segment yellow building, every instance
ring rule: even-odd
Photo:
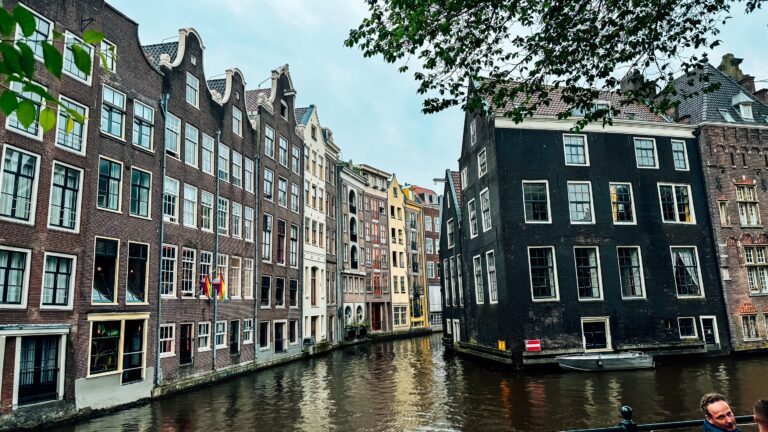
[[[408,277],[408,265],[406,239],[406,226],[404,206],[404,194],[394,173],[388,187],[389,219],[389,228],[390,232],[389,251],[391,262],[392,305],[393,331],[406,331],[410,329],[410,288]]]
[[[410,323],[412,328],[429,328],[429,322],[427,318],[428,304],[428,298],[426,290],[426,273],[425,264],[426,260],[424,244],[423,205],[419,198],[411,188],[404,188],[403,192],[405,196],[404,205],[408,263],[407,276],[409,287]]]

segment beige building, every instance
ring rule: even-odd
[[[406,330],[410,329],[410,306],[408,268],[405,211],[404,207],[405,197],[395,174],[393,174],[388,186],[388,199],[389,207],[388,211],[389,225],[389,254],[392,265],[390,282],[392,289],[392,307],[393,331]]]

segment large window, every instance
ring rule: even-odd
[[[644,281],[640,248],[635,246],[617,247],[617,253],[621,287],[622,291],[622,297],[626,299],[637,298],[642,298],[645,296],[644,291]]]
[[[531,288],[534,301],[559,300],[559,295],[557,282],[556,263],[554,255],[554,247],[528,247],[529,261],[529,268],[531,280]]]
[[[195,288],[197,285],[197,280],[195,276],[196,266],[196,250],[194,249],[182,248],[181,265],[181,272],[180,276],[181,282],[181,292],[182,296],[193,297],[195,294]]]
[[[491,215],[490,204],[489,191],[487,187],[480,194],[480,203],[482,224],[483,228],[483,232],[490,230],[492,226],[491,221]]]
[[[102,92],[101,127],[101,131],[105,133],[121,139],[123,138],[126,107],[125,109],[126,99],[125,94],[117,91],[105,85]]]
[[[658,168],[655,145],[655,140],[646,138],[635,138],[634,141],[636,162],[637,168]]]
[[[191,185],[185,184],[184,187],[184,194],[183,198],[184,202],[183,207],[183,224],[188,227],[197,228],[197,206],[198,192],[197,188]]]
[[[130,207],[130,215],[137,216],[148,218],[150,217],[151,176],[151,173],[134,168],[131,168],[131,184]]]
[[[475,289],[476,301],[477,304],[482,304],[484,301],[484,290],[483,286],[482,265],[482,259],[480,255],[473,257],[473,269]]]
[[[175,179],[166,176],[164,182],[163,207],[163,216],[165,221],[173,223],[178,223],[178,211],[179,189],[179,181]]]
[[[665,223],[695,223],[690,186],[685,184],[660,184],[658,185],[661,205],[662,218]]]
[[[736,190],[740,221],[742,226],[761,226],[761,221],[759,209],[759,202],[756,193],[755,186],[736,185]]]
[[[162,296],[175,297],[176,270],[177,254],[177,247],[171,245],[163,244],[161,253],[160,284],[160,292]]]
[[[251,207],[245,207],[244,211],[243,228],[243,236],[244,240],[253,242],[254,238],[254,209]]]
[[[245,258],[243,260],[243,288],[242,293],[244,298],[253,298],[253,259]]]
[[[232,185],[238,187],[242,187],[242,173],[243,159],[242,154],[238,152],[233,150],[232,153]]]
[[[232,216],[231,221],[232,237],[237,238],[242,238],[242,204],[232,201]]]
[[[275,149],[274,144],[275,138],[275,134],[274,130],[270,127],[266,125],[264,134],[265,140],[265,145],[264,149],[265,155],[269,157],[274,159],[274,151]]]
[[[93,269],[94,273],[93,278],[92,303],[115,303],[116,299],[115,292],[118,266],[119,244],[117,240],[102,238],[97,237],[95,241],[95,255]]]
[[[241,297],[241,257],[230,256],[229,267],[228,289],[230,297]]]
[[[115,211],[120,211],[121,203],[121,194],[122,164],[106,158],[99,158],[98,194],[97,207],[103,209]]]
[[[133,134],[133,138],[132,139],[133,145],[149,150],[153,149],[154,112],[154,109],[140,102],[134,100]]]
[[[635,213],[633,205],[633,198],[632,185],[629,183],[610,183],[610,193],[613,222],[616,224],[635,224]]]
[[[671,247],[672,262],[674,275],[678,297],[698,297],[703,296],[696,249],[695,247]]]
[[[674,165],[676,170],[683,170],[687,171],[689,169],[686,145],[685,141],[679,140],[671,140],[671,144],[673,156]]]
[[[269,262],[272,260],[272,230],[273,216],[264,213],[263,217],[262,230],[263,228],[262,239],[262,260]]]
[[[22,307],[26,307],[26,298],[25,291],[28,285],[31,251],[22,249],[11,248],[0,246],[0,306]]]
[[[525,221],[528,223],[550,223],[550,217],[548,195],[548,183],[545,181],[523,181],[523,193],[525,212]]]
[[[565,163],[566,165],[589,166],[589,161],[586,137],[585,135],[575,135],[565,134],[563,136]]]
[[[213,175],[214,153],[214,138],[204,133],[202,135],[201,168],[203,172]]]
[[[751,294],[768,294],[768,264],[766,257],[768,254],[768,248],[764,246],[744,246],[745,266],[747,270],[749,288]]]
[[[27,9],[34,16],[35,28],[32,35],[28,37],[24,36],[20,25],[16,27],[16,31],[15,40],[24,42],[31,48],[34,56],[42,61],[44,57],[43,41],[51,41],[53,26],[51,22],[31,10]]]
[[[57,120],[56,141],[56,145],[75,152],[81,154],[85,152],[86,137],[87,131],[85,124],[77,121],[70,117],[65,109],[59,109]],[[61,108],[66,108],[75,111],[86,119],[88,118],[88,108],[60,95],[59,103]]]
[[[21,151],[5,144],[2,162],[2,175],[0,179],[0,218],[21,222],[34,223],[36,199],[39,162],[39,156]]]
[[[86,53],[92,62],[93,60],[93,49],[90,45],[86,44],[79,38],[73,34],[66,32],[65,37],[65,47],[62,72],[86,84],[90,85],[91,79],[91,73],[90,69],[86,72],[81,71],[77,66],[75,60],[75,56],[73,46],[77,45]]]
[[[147,303],[148,274],[149,245],[137,243],[129,243],[129,249],[126,298],[126,303]]]
[[[56,162],[54,161],[50,201],[48,226],[66,230],[78,231],[79,227],[80,197],[80,191],[82,187],[82,170]]]
[[[198,155],[199,133],[198,129],[189,123],[185,123],[184,158],[185,163],[196,168],[198,165]]]
[[[41,304],[44,306],[63,307],[64,308],[71,307],[72,301],[72,295],[74,287],[76,262],[75,256],[50,253],[46,253],[42,291],[42,299]]]
[[[575,224],[588,223],[594,223],[594,217],[592,201],[591,182],[568,182],[567,186],[568,190],[570,221]]]
[[[601,285],[601,278],[599,266],[599,250],[595,247],[575,247],[574,252],[576,275],[578,295],[580,300],[596,300],[602,298]]]
[[[144,347],[146,319],[129,320],[93,321],[90,326],[90,343],[89,376],[121,371],[121,383],[125,384],[131,382],[144,380]]]
[[[24,91],[21,83],[14,81],[10,83],[11,90],[16,93],[19,99],[31,102],[35,111],[34,119],[29,126],[24,126],[19,120],[15,111],[7,117],[7,127],[19,133],[30,136],[38,140],[42,139],[43,134],[43,130],[40,126],[40,115],[44,103],[42,96],[30,91]]]
[[[244,165],[244,187],[246,191],[250,192],[254,192],[254,160],[247,158],[245,158]]]

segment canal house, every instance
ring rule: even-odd
[[[337,225],[339,220],[337,203],[338,193],[338,170],[340,149],[334,142],[332,130],[323,126],[322,133],[324,148],[323,156],[325,160],[324,168],[325,172],[325,233],[326,283],[328,341],[333,344],[340,342],[344,325],[340,313],[342,300],[337,253],[338,249],[337,238]]]
[[[429,324],[427,313],[428,309],[427,301],[424,245],[425,235],[423,221],[424,208],[421,199],[416,195],[412,186],[408,186],[402,190],[405,198],[404,207],[406,223],[407,262],[408,284],[409,288],[410,322],[411,328],[428,328]]]
[[[502,115],[513,106],[499,107],[488,116],[466,114],[458,173],[447,173],[443,214],[443,237],[440,252],[444,273],[446,334],[454,348],[520,366],[552,362],[555,355],[570,353],[640,350],[659,355],[698,355],[728,352],[729,343],[704,186],[693,126],[673,123],[654,114],[646,106],[628,105],[608,125],[594,124],[572,133],[575,119],[557,120],[557,113],[565,108],[554,89],[552,105],[540,108],[520,125]],[[596,103],[597,110],[618,103],[619,97],[603,92]]]
[[[372,233],[370,222],[363,222],[364,213],[362,205],[366,181],[359,173],[359,169],[350,162],[340,162],[338,173],[340,196],[337,202],[339,216],[337,245],[341,255],[338,265],[338,270],[340,277],[342,301],[342,320],[344,328],[344,340],[352,340],[367,333],[369,328],[362,325],[366,323],[368,318],[365,293],[366,287],[366,269],[372,265],[370,261],[370,253],[367,244],[378,241],[379,232]],[[361,233],[357,234],[360,226]]]
[[[408,240],[411,234],[407,230],[407,217],[405,213],[405,196],[396,175],[393,174],[388,185],[388,195],[387,199],[388,205],[389,247],[389,255],[391,259],[391,291],[392,307],[390,311],[393,322],[392,330],[395,332],[408,330],[410,326],[410,296],[411,282],[409,278],[408,264],[410,260],[408,255],[409,251]],[[389,280],[385,279],[383,284],[390,284]]]
[[[718,67],[707,65],[704,71],[707,81],[679,79],[674,82],[680,94],[696,92],[692,97],[682,101],[674,115],[676,120],[699,126],[698,150],[702,157],[701,166],[708,199],[707,210],[710,216],[722,282],[733,351],[751,351],[768,349],[768,244],[768,236],[762,218],[768,215],[768,186],[765,179],[768,174],[768,89],[755,90],[755,77],[744,74],[739,67],[740,60],[727,53]],[[701,90],[710,83],[720,85],[716,92],[704,94]]]
[[[440,268],[439,250],[440,246],[440,216],[442,196],[429,189],[414,185],[409,187],[422,205],[423,221],[423,237],[425,262],[426,284],[426,291],[425,296],[427,297],[429,325],[433,330],[442,330],[442,303],[439,272]]]

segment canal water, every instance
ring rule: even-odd
[[[515,372],[501,367],[445,352],[439,335],[414,339],[354,346],[316,358],[276,367],[156,401],[149,404],[85,422],[53,429],[57,431],[216,431],[414,431],[485,430],[545,431],[613,425],[617,423],[619,406],[629,403],[634,409],[636,418],[644,422],[699,418],[698,401],[704,392],[719,391],[731,398],[737,415],[748,414],[755,399],[768,396],[768,357],[728,357],[695,362],[661,364],[656,370],[594,373],[547,371]]]

